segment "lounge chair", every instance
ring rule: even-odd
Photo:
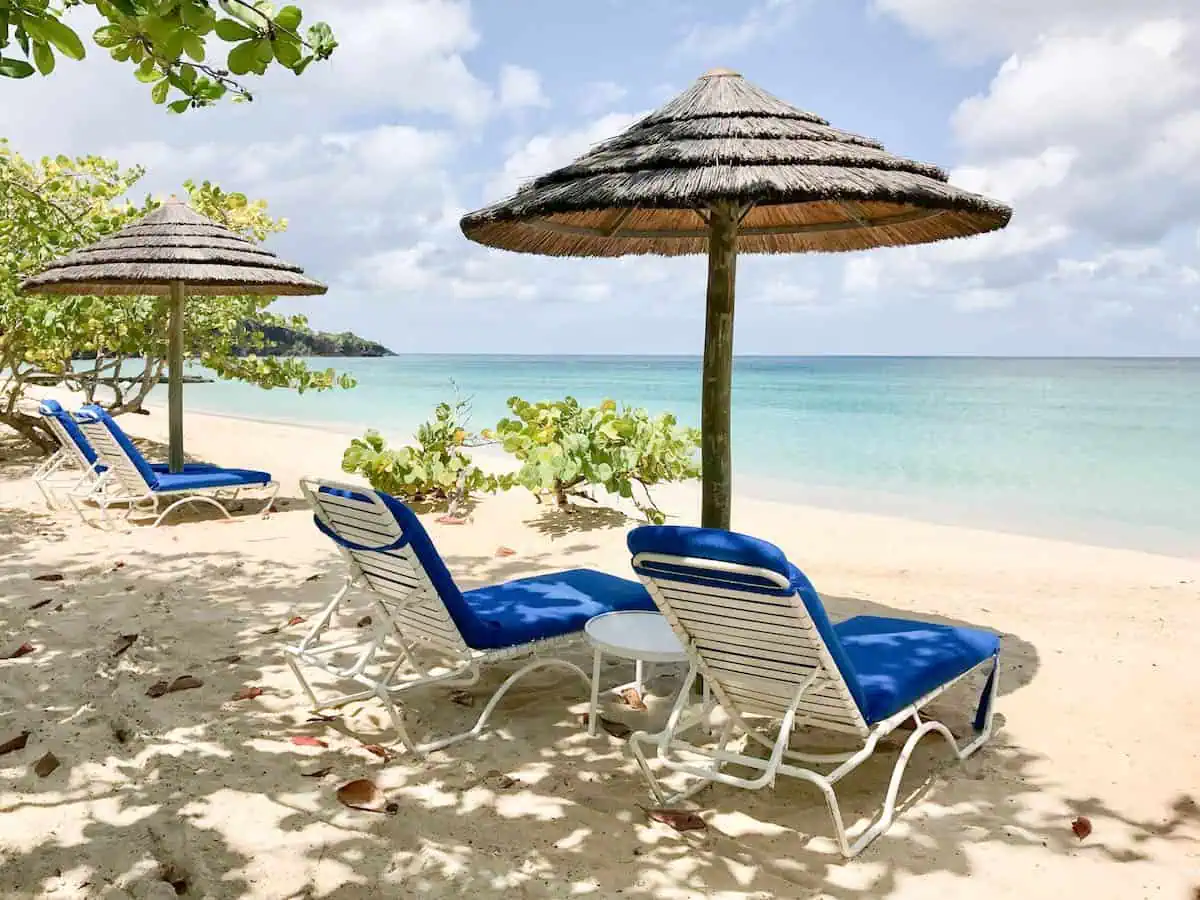
[[[94,449],[83,434],[73,416],[55,400],[47,398],[39,402],[38,409],[44,422],[59,443],[59,449],[35,469],[33,478],[50,507],[57,507],[54,490],[59,483],[68,491],[77,491],[85,484],[93,483],[108,468],[100,462]],[[207,464],[193,463],[184,465],[184,472],[208,471],[218,467]],[[151,463],[151,469],[158,474],[170,473],[167,464]],[[65,474],[66,478],[58,478]]]
[[[630,738],[635,756],[659,803],[673,803],[714,782],[751,789],[773,785],[778,774],[799,778],[817,785],[826,799],[843,856],[854,857],[891,825],[902,774],[917,743],[931,731],[944,737],[960,760],[970,755],[989,738],[997,686],[999,638],[989,632],[905,619],[859,616],[833,625],[810,581],[775,545],[744,535],[720,530],[645,525],[627,536],[634,568],[690,655],[692,667],[663,731],[652,735],[640,731]],[[895,764],[880,816],[850,843],[833,786],[872,755],[880,739],[908,721],[915,725]],[[962,747],[944,723],[923,717],[924,706],[951,686],[982,667],[990,667],[974,722],[976,737]],[[728,717],[714,746],[698,747],[679,737],[707,717],[685,715],[693,680],[701,676]],[[845,753],[807,753],[790,750],[792,735],[802,728],[841,733],[862,746]],[[656,751],[656,758],[668,771],[699,777],[700,781],[669,797],[643,754],[643,745]],[[770,752],[765,758],[728,751],[729,740],[738,730]],[[728,764],[749,768],[754,774],[745,778],[723,771]],[[702,764],[672,756],[674,750],[700,757]],[[826,764],[832,769],[824,773],[793,763]],[[778,735],[770,738],[760,729],[778,722]]]
[[[581,635],[588,618],[615,610],[654,610],[646,590],[636,582],[585,568],[540,575],[461,592],[419,520],[409,508],[390,495],[367,488],[308,478],[300,485],[312,508],[316,527],[338,545],[349,567],[345,583],[314,619],[306,635],[285,653],[297,678],[316,710],[335,708],[359,700],[378,698],[388,711],[399,741],[412,752],[423,754],[480,734],[502,697],[521,678],[544,665],[564,668],[578,675],[588,697],[591,683],[583,670],[569,661],[536,654],[557,649]],[[510,675],[493,693],[472,728],[458,734],[418,744],[410,737],[396,702],[412,690],[433,686],[459,687],[476,683],[484,666],[533,653],[536,657]],[[326,632],[348,592],[356,585],[366,589],[371,607],[371,630],[344,641],[330,640]],[[301,667],[312,667],[361,688],[320,700]],[[344,666],[333,658],[340,653],[351,657]],[[393,645],[395,659],[381,658]]]
[[[115,505],[126,505],[126,520],[136,512],[158,514],[153,524],[157,526],[177,508],[188,503],[206,503],[216,507],[227,519],[232,517],[222,501],[236,499],[241,489],[266,490],[268,495],[260,513],[266,515],[280,487],[267,472],[211,466],[187,468],[181,473],[170,473],[166,466],[152,466],[108,413],[98,406],[90,405],[80,409],[75,418],[80,430],[98,457],[98,477],[67,495],[79,513],[84,518],[83,503],[91,501],[99,506],[102,524],[111,524],[107,509]],[[159,514],[159,507],[164,499],[173,501]]]

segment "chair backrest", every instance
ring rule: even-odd
[[[38,409],[45,423],[65,450],[72,453],[84,469],[89,469],[97,462],[97,455],[73,418],[56,400],[45,398],[39,404]]]
[[[859,681],[814,588],[801,571],[789,563],[780,548],[750,536],[720,530],[671,526],[642,526],[627,536],[634,569],[722,704],[736,716],[748,713],[780,717],[789,709],[801,685],[816,675],[797,707],[797,723],[864,736],[867,732]]]
[[[313,508],[315,525],[341,548],[353,575],[380,595],[407,640],[414,640],[459,655],[470,651],[462,632],[470,632],[474,616],[418,518],[402,502],[387,494],[369,488],[307,477],[301,481],[301,488]]]
[[[159,485],[158,478],[148,462],[121,428],[103,408],[93,404],[82,407],[75,417],[81,431],[92,446],[100,461],[109,469],[110,477],[115,479],[128,496],[142,496],[153,492]]]

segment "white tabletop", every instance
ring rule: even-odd
[[[622,658],[655,662],[687,662],[687,655],[665,618],[657,612],[617,611],[600,615],[589,620],[585,626],[585,634],[593,646],[608,654]]]

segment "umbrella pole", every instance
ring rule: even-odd
[[[714,203],[709,212],[708,271],[705,346],[703,364],[701,461],[703,478],[701,524],[707,528],[729,529],[731,509],[731,465],[730,432],[734,305],[736,268],[736,242],[739,208],[732,203]]]
[[[183,472],[183,351],[185,284],[179,280],[170,283],[170,302],[168,360],[169,374],[168,395],[169,417],[169,470],[173,473]]]

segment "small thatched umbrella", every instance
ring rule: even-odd
[[[772,253],[851,250],[922,243],[986,232],[1005,226],[1012,213],[1006,205],[951,187],[938,167],[890,155],[876,141],[833,128],[825,120],[789,105],[726,69],[709,71],[683,94],[565,167],[535,179],[506,200],[465,216],[460,225],[468,238],[492,247],[553,256],[681,255],[707,253],[709,260],[702,407],[703,525],[729,528],[731,469],[729,442],[735,267],[737,252]]]
[[[21,284],[24,292],[93,295],[170,295],[168,362],[169,366],[169,465],[172,472],[183,471],[183,378],[184,303],[186,295],[215,296],[255,294],[266,295],[309,295],[326,293],[327,286],[305,276],[299,267],[283,261],[262,247],[197,213],[186,204],[174,197],[139,221],[91,245],[68,254]]]

